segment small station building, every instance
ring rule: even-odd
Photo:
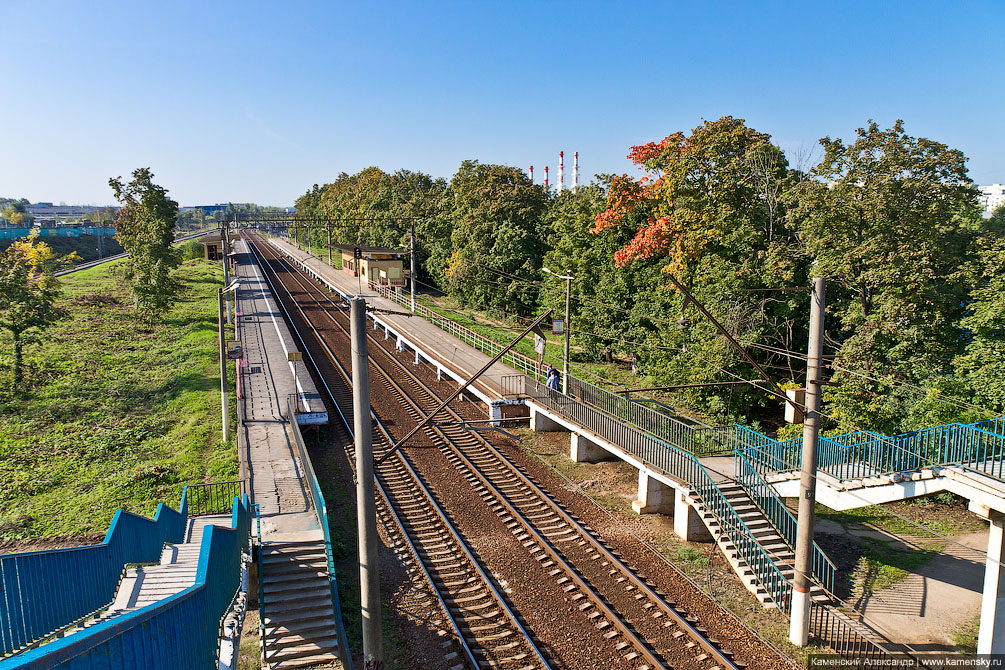
[[[332,245],[341,252],[342,270],[356,277],[362,276],[367,281],[377,285],[400,287],[405,285],[405,279],[403,269],[403,260],[407,252],[396,249],[355,245]]]
[[[222,234],[218,231],[202,236],[201,241],[204,247],[204,256],[205,260],[218,261],[224,260]]]

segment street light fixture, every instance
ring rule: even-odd
[[[570,347],[570,318],[571,296],[571,281],[575,278],[570,275],[562,275],[554,272],[546,267],[542,267],[543,271],[566,281],[566,296],[565,311],[563,365],[562,392],[566,395],[568,391],[569,363]]]

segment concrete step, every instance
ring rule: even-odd
[[[316,597],[330,597],[330,588],[327,581],[319,584],[309,584],[301,588],[293,588],[289,587],[270,590],[267,584],[265,590],[265,603],[274,605],[283,603],[298,599]]]
[[[311,668],[316,666],[327,665],[337,662],[337,655],[330,653],[302,657],[285,659],[270,662],[266,661],[268,670],[293,670],[301,668]]]
[[[266,600],[270,599],[270,595],[294,594],[315,591],[331,592],[329,582],[326,576],[312,576],[301,579],[278,582],[271,579],[264,579],[264,591],[266,595]]]
[[[290,613],[308,610],[320,610],[331,611],[331,604],[330,593],[326,592],[305,597],[299,597],[287,600],[277,601],[273,599],[265,598],[265,607],[266,618],[280,618]]]
[[[291,634],[301,634],[307,636],[311,634],[324,634],[329,631],[334,631],[336,624],[332,615],[321,617],[311,614],[298,619],[293,619],[279,623],[273,623],[266,616],[265,633],[267,637],[281,636]]]

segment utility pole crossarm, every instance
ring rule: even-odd
[[[551,316],[553,310],[548,309],[511,342],[507,345],[470,378],[461,385],[434,410],[430,413],[406,435],[393,446],[377,461],[378,466],[392,455],[420,430],[430,423],[434,416],[438,413],[457,397],[469,386],[523,339],[529,332],[538,327],[540,323]]]

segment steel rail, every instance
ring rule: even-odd
[[[728,668],[737,668],[730,658],[731,654],[720,649],[675,607],[670,605],[654,590],[580,524],[571,517],[482,436],[476,434],[476,439],[492,452],[498,462],[502,463],[519,482],[547,504],[564,523],[590,542],[598,552],[613,565],[666,614],[717,663]],[[457,444],[437,426],[430,426],[466,465],[466,466],[499,501],[508,512],[555,562],[563,566],[563,570],[576,585],[615,626],[647,661],[660,667],[665,663],[654,656],[648,645],[624,622],[622,617],[611,609],[602,596],[579,576],[578,572],[553,545],[552,541],[543,536],[529,520],[509,501],[507,496],[488,480]],[[409,370],[381,347],[375,338],[368,333],[368,337],[419,389],[433,400],[438,402],[438,396]],[[411,406],[421,419],[427,415],[375,360],[371,354],[371,361],[389,385],[397,389],[397,394]],[[310,294],[311,289],[325,298],[340,315],[346,316],[340,307],[308,279],[306,284],[294,275],[294,280]],[[312,294],[312,299],[321,306],[332,321],[347,335],[346,327],[330,316],[331,307],[326,310]],[[447,410],[460,422],[461,417],[448,406]],[[296,274],[306,277],[304,273],[294,270]]]
[[[418,476],[404,454],[399,454],[401,464],[419,486],[432,509],[440,520],[441,524],[454,540],[494,599],[517,629],[544,668],[551,668],[550,664],[489,577],[475,558],[472,552]],[[384,501],[386,509],[390,512],[435,595],[452,626],[470,663],[475,667],[480,667],[461,627],[437,586],[399,517],[383,484],[378,480],[378,486]],[[312,323],[290,291],[284,286],[287,293],[330,360],[347,385],[351,385],[351,378]],[[348,433],[352,435],[351,425],[339,407],[337,397],[315,366],[320,380],[329,396],[336,405],[336,409]],[[291,327],[303,346],[304,340],[290,318],[289,313],[278,297],[271,281],[268,281]],[[393,444],[390,433],[371,410],[371,419],[376,422],[379,430],[388,444]],[[249,246],[258,257],[258,251],[249,242]],[[263,263],[263,269],[270,269]]]

